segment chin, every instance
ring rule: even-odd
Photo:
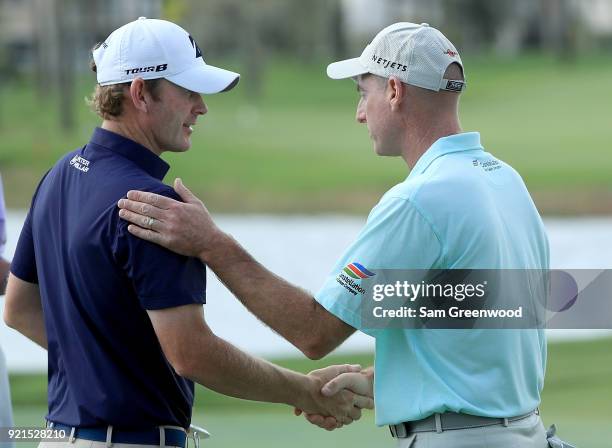
[[[191,147],[192,143],[190,138],[188,138],[185,140],[180,144],[176,146],[175,152],[183,152],[188,151]]]
[[[176,153],[185,152],[189,150],[191,146],[190,142],[189,144],[176,145],[170,146],[167,147],[166,151]]]
[[[374,152],[379,156],[384,156],[388,155],[385,150],[375,143],[374,146]]]
[[[374,148],[376,155],[384,157],[396,157],[400,155],[395,151],[388,150],[384,148],[381,148],[375,145]]]

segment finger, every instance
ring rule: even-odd
[[[324,424],[326,427],[334,429],[342,426],[342,423],[337,420],[333,417],[331,416],[327,416],[326,418],[325,416],[325,420]]]
[[[350,425],[353,421],[353,419],[349,416],[345,416],[340,419],[340,420],[343,425]]]
[[[329,416],[327,417],[322,417],[322,419],[316,425],[328,431],[332,431],[343,426],[341,422],[337,421],[334,417]]]
[[[335,419],[335,418],[330,416],[325,418],[325,424],[324,422],[325,428],[326,430],[331,431],[335,429],[342,428],[343,424]]]
[[[134,201],[150,204],[151,205],[162,209],[166,209],[170,208],[173,204],[178,202],[171,198],[160,195],[153,193],[134,190],[130,190],[127,194],[127,198]]]
[[[361,365],[357,364],[347,364],[343,366],[344,370],[340,373],[360,372],[361,372],[362,368]]]
[[[306,419],[312,424],[317,426],[323,429],[330,431],[337,428],[342,426],[342,424],[338,422],[335,418],[330,416],[326,417],[316,414],[305,414]]]
[[[320,426],[321,427],[325,426],[326,418],[320,415],[316,414],[306,414],[305,416],[308,422],[309,422],[314,425]],[[334,420],[334,426],[335,424],[335,418]]]
[[[336,377],[343,374],[361,372],[361,365],[356,365],[344,364],[342,365],[338,365],[330,366],[321,370],[328,373],[329,377]]]
[[[370,397],[368,397],[360,395],[355,395],[353,400],[355,408],[356,407],[362,409],[374,409],[374,400]]]
[[[183,200],[188,203],[198,203],[199,199],[183,184],[181,178],[176,178],[174,184],[174,188],[176,192],[180,195]]]
[[[132,234],[142,239],[161,245],[163,245],[163,239],[161,235],[157,232],[151,231],[153,230],[144,229],[135,225],[128,225],[128,231]]]
[[[134,201],[127,199],[122,199],[118,201],[118,207],[132,212],[137,214],[146,216],[161,220],[165,218],[164,210],[154,206],[147,203],[140,202]]]
[[[350,418],[354,419],[352,420],[354,421],[359,420],[361,417],[362,413],[361,409],[357,407],[353,407],[349,414]]]
[[[165,226],[164,222],[147,216],[140,215],[136,213],[124,209],[119,211],[119,216],[123,219],[144,229],[153,230],[157,232],[164,230]]]

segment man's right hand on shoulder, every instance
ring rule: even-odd
[[[185,187],[180,179],[176,179],[174,186],[176,192],[180,195],[184,202],[153,193],[140,191],[129,191],[126,199],[121,199],[118,203],[120,217],[131,223],[127,230],[136,236],[167,248],[172,251],[187,256],[198,257],[205,261],[207,250],[213,246],[215,241],[225,235],[215,224],[210,214],[204,205],[190,190]]]

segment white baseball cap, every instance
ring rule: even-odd
[[[349,78],[368,73],[387,78],[395,76],[404,83],[435,91],[444,90],[461,92],[465,86],[465,81],[444,79],[444,74],[450,64],[458,63],[463,71],[463,64],[456,48],[441,32],[425,23],[419,25],[407,22],[399,22],[385,28],[377,34],[369,45],[365,48],[360,57],[341,61],[330,64],[327,68],[327,73],[330,78],[337,79]]]
[[[96,65],[97,81],[102,86],[128,82],[138,77],[146,80],[151,79],[164,78],[184,88],[198,93],[209,94],[230,90],[239,82],[240,74],[209,65],[204,62],[201,50],[189,33],[179,26],[169,21],[141,17],[117,29],[93,51],[93,58]]]

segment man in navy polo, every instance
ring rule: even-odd
[[[130,189],[139,189],[178,199],[177,193],[161,181],[170,167],[159,157],[163,151],[186,152],[198,116],[208,112],[200,94],[229,90],[238,83],[239,74],[205,64],[200,49],[186,31],[171,22],[141,18],[116,30],[94,50],[93,57],[98,83],[91,103],[104,120],[86,145],[66,155],[46,174],[36,190],[11,268],[5,313],[7,323],[49,351],[48,420],[53,428],[64,430],[83,445],[92,443],[185,446],[185,429],[190,426],[194,380],[221,393],[252,400],[278,402],[332,416],[344,424],[360,417],[360,407],[372,407],[371,400],[348,392],[340,397],[328,398],[320,394],[321,385],[341,373],[359,369],[355,366],[334,366],[305,375],[286,370],[242,352],[214,335],[205,323],[202,305],[205,301],[205,266],[199,259],[182,256],[132,236],[118,214],[116,203]]]

